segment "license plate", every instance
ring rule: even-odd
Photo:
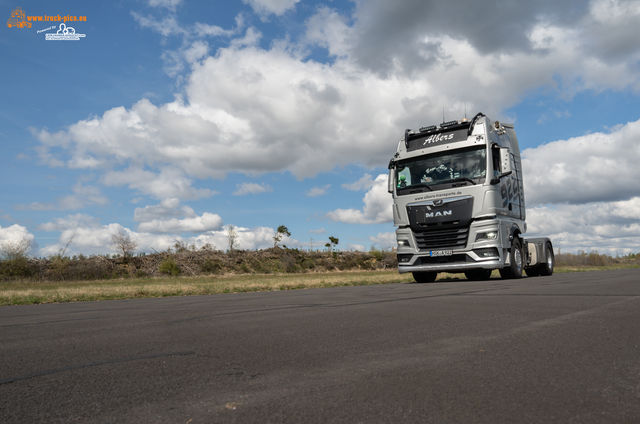
[[[433,257],[448,256],[452,256],[453,254],[452,250],[439,250],[435,251],[430,251],[430,256]]]

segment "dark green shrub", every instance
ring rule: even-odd
[[[222,269],[222,265],[220,261],[216,259],[206,259],[205,261],[200,264],[201,273],[202,272],[206,273],[219,274]]]
[[[175,258],[169,257],[162,262],[159,268],[159,271],[164,274],[175,276],[179,275],[181,272],[180,268],[179,268],[174,259]]]

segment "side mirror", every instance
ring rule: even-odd
[[[394,189],[395,181],[394,182],[395,174],[395,170],[394,168],[390,168],[389,170],[388,183],[388,191],[389,193],[393,193]]]
[[[498,175],[490,180],[490,185],[495,185],[499,184],[502,177],[510,175],[512,172],[510,155],[509,148],[499,148],[500,165],[499,163],[500,169],[496,171],[499,171]],[[498,166],[497,165],[494,161],[494,166]]]

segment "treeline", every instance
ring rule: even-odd
[[[640,253],[614,257],[612,256],[600,253],[596,250],[590,252],[580,251],[576,254],[570,253],[560,253],[556,252],[556,266],[577,267],[583,267],[588,266],[592,267],[605,266],[628,265],[640,265]]]
[[[373,250],[369,252],[311,252],[303,250],[276,247],[257,251],[234,250],[227,252],[211,249],[177,249],[173,251],[150,254],[142,256],[109,257],[104,255],[88,256],[79,255],[72,258],[58,255],[47,258],[31,258],[23,254],[4,255],[0,262],[0,280],[29,279],[36,281],[72,281],[123,278],[139,278],[163,276],[195,276],[237,274],[261,274],[393,269],[397,266],[396,253]]]

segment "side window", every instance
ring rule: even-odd
[[[403,188],[407,186],[411,185],[411,176],[410,169],[406,167],[405,168],[399,169],[398,170],[398,180],[397,178],[398,184],[398,188]]]

